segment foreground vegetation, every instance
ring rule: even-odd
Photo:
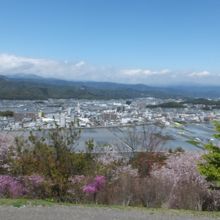
[[[126,143],[130,146],[131,151],[128,157],[110,150],[103,152],[94,153],[94,144],[92,140],[86,141],[87,151],[79,153],[75,151],[75,147],[81,132],[73,126],[68,129],[62,129],[58,127],[42,135],[31,133],[27,139],[20,137],[14,139],[9,136],[1,137],[0,142],[0,196],[3,198],[15,198],[15,201],[27,202],[31,199],[36,202],[45,200],[45,205],[54,202],[81,204],[99,204],[110,205],[141,206],[151,208],[189,209],[194,210],[220,210],[219,171],[219,158],[220,152],[218,146],[211,142],[206,145],[207,153],[203,155],[197,152],[190,152],[176,151],[168,153],[160,150],[164,142],[156,131],[145,128],[143,134],[134,130],[130,130]],[[143,152],[136,153],[134,145],[142,143]],[[218,133],[214,136],[219,139],[220,127],[216,122],[216,126]],[[2,199],[2,203],[9,201]]]

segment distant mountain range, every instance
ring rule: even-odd
[[[220,98],[220,86],[175,86],[159,87],[149,86],[142,84],[123,84],[107,82],[100,82],[68,81],[50,78],[45,78],[34,75],[17,74],[12,76],[0,76],[0,99],[38,99],[59,98],[98,99],[126,99],[151,96],[163,98],[187,98],[185,97],[194,98]]]

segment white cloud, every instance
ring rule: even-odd
[[[218,73],[213,74],[206,70],[202,71],[194,72],[185,72],[175,71],[167,69],[162,69],[156,70],[145,68],[116,68],[112,67],[100,66],[91,65],[82,60],[77,62],[67,61],[61,61],[50,59],[39,59],[27,57],[13,55],[7,54],[0,54],[0,75],[8,75],[21,73],[22,74],[33,74],[38,75],[44,77],[49,77],[68,80],[102,81],[106,81],[124,83],[142,83],[151,85],[184,84],[192,83],[211,84],[220,84],[219,78],[220,76]]]
[[[83,61],[81,61],[75,64],[76,67],[81,67],[87,64]]]
[[[121,69],[121,74],[129,76],[149,76],[158,75],[162,75],[170,73],[170,70],[166,69],[164,69],[157,71],[146,69],[123,69],[122,71]]]
[[[191,77],[205,77],[210,76],[210,72],[209,72],[205,70],[204,71],[198,72],[193,72],[188,75]]]
[[[34,74],[45,77],[51,77],[69,80],[82,80],[105,81],[121,82],[136,83],[143,82],[144,79],[150,77],[168,74],[170,71],[167,69],[158,70],[158,71],[146,69],[139,69],[141,68],[133,69],[118,69],[110,67],[103,67],[90,65],[83,61],[76,62],[64,61],[60,61],[49,59],[38,59],[27,57],[18,56],[7,54],[0,54],[0,74],[8,75],[20,73],[25,74]]]
[[[78,62],[58,61],[50,59],[37,59],[12,55],[4,54],[0,54],[0,73],[5,75],[12,74],[22,73],[31,74],[35,74],[40,76],[49,77],[54,77],[64,79],[74,79],[74,77],[78,77],[90,69],[89,65],[88,65],[83,61]]]

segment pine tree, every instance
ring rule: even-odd
[[[203,155],[203,162],[199,164],[199,169],[200,173],[206,177],[207,181],[208,181],[215,185],[213,186],[219,187],[220,185],[220,147],[216,144],[212,142],[209,142],[204,146],[207,153]],[[219,122],[215,122],[214,124],[217,132],[218,133],[213,136],[217,139],[220,139],[220,124]]]

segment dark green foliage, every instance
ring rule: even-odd
[[[203,156],[204,162],[204,163],[199,164],[199,170],[202,175],[206,176],[206,179],[211,182],[218,186],[220,185],[220,147],[211,142],[210,142],[204,146],[208,153]],[[216,131],[218,132],[215,136],[214,134],[215,138],[216,138],[220,139],[220,124],[219,122],[215,122]]]
[[[194,99],[188,99],[185,101],[179,102],[175,102],[175,101],[163,103],[156,105],[148,105],[145,107],[150,108],[159,108],[157,107],[164,108],[185,108],[186,104],[199,105],[204,105],[203,110],[218,109],[220,109],[220,101],[218,100],[213,100],[202,98],[196,98]]]
[[[14,116],[14,112],[10,111],[1,111],[0,113],[0,117],[13,117]]]
[[[196,99],[190,99],[184,102],[184,103],[196,105],[202,105],[205,106],[201,109],[205,110],[218,109],[220,109],[220,101],[218,100],[214,100],[202,98],[198,98]]]
[[[127,105],[131,105],[132,101],[128,100],[126,102]]]
[[[95,145],[94,144],[94,140],[93,139],[89,139],[88,142],[87,140],[85,144],[87,145],[87,152],[91,153],[94,149]]]
[[[182,147],[178,147],[174,149],[170,148],[169,147],[168,151],[170,154],[175,153],[173,154],[180,153],[184,153],[185,151]]]
[[[205,105],[220,105],[220,101],[207,99],[203,98],[199,98],[197,99],[192,99],[188,100],[185,102],[184,103],[198,104]]]
[[[150,108],[156,108],[160,107],[161,108],[184,108],[185,107],[182,102],[168,102],[164,103],[156,105],[148,105],[145,107]]]

